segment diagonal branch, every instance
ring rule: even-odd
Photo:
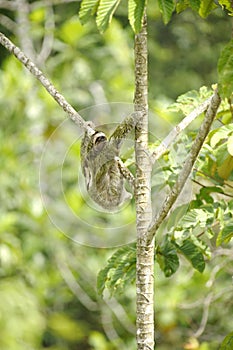
[[[221,101],[220,97],[218,94],[217,89],[212,98],[204,119],[200,127],[197,135],[192,146],[189,154],[179,175],[177,180],[170,193],[165,200],[162,206],[162,208],[149,227],[147,238],[147,244],[150,244],[157,230],[163,221],[166,217],[169,211],[172,207],[183,188],[186,181],[192,170],[194,164],[205,139],[209,132],[212,123],[216,115],[219,106]]]
[[[205,111],[211,102],[213,95],[207,99],[196,108],[183,119],[179,124],[174,127],[171,131],[164,139],[161,143],[152,154],[151,157],[152,165],[157,160],[166,152],[168,148],[178,135],[195,119],[202,113]]]
[[[62,108],[69,116],[71,120],[81,128],[81,129],[86,130],[91,134],[95,132],[89,125],[81,116],[66,100],[58,91],[55,87],[44,75],[32,61],[16,46],[2,33],[0,31],[0,44],[4,46],[9,52],[14,54],[14,55],[40,82],[54,99]]]

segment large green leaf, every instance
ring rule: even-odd
[[[204,18],[206,18],[211,12],[211,11],[217,7],[214,1],[215,0],[201,0],[199,11],[199,15]]]
[[[110,258],[107,262],[107,264],[99,273],[97,279],[97,289],[99,294],[102,295],[105,288],[108,288],[111,294],[113,294],[116,292],[121,292],[126,284],[128,284],[135,280],[136,272],[136,251],[135,244],[131,244],[133,245],[128,245],[121,248],[116,251]]]
[[[94,14],[96,11],[99,1],[100,0],[84,0],[81,2],[81,6],[79,12],[79,17],[82,24],[84,24],[88,22],[90,18],[90,16]]]
[[[219,85],[219,91],[222,97],[229,98],[233,92],[233,38],[225,47],[222,52],[219,59],[218,64]]]
[[[221,345],[219,350],[232,350],[233,348],[233,332],[232,332],[228,334],[224,339]]]
[[[165,24],[167,24],[170,20],[173,12],[175,8],[175,5],[173,0],[158,0],[159,7],[160,9],[161,14],[162,12],[162,17]]]
[[[156,250],[156,259],[161,269],[164,273],[166,277],[168,277],[175,273],[179,266],[179,260],[175,247],[172,243],[167,240],[166,240],[165,244],[161,246],[158,246]]]
[[[137,33],[140,31],[142,24],[142,20],[144,12],[145,6],[145,0],[129,0],[128,3],[128,15],[130,24],[135,33]]]
[[[102,33],[106,30],[112,19],[112,17],[116,9],[119,4],[120,0],[100,0],[97,12],[97,16],[96,21],[98,28]]]
[[[190,239],[186,239],[181,245],[174,243],[179,251],[186,257],[186,259],[190,261],[193,267],[199,271],[199,272],[203,272],[205,267],[205,263],[203,255],[200,248],[193,243]]]

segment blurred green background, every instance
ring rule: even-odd
[[[86,203],[86,198],[78,188],[80,131],[67,121],[63,129],[56,128],[68,117],[41,86],[16,59],[0,46],[0,165],[0,206],[0,349],[5,350],[67,350],[92,349],[96,350],[135,349],[135,286],[130,287],[117,297],[101,299],[96,295],[96,275],[112,252],[111,246],[135,240],[134,205],[130,204],[117,217],[92,210]],[[76,109],[100,124],[120,121],[121,116],[110,108],[112,102],[118,102],[122,113],[126,113],[132,104],[134,91],[133,43],[134,35],[128,24],[125,2],[121,5],[110,27],[103,36],[99,34],[93,21],[83,27],[78,18],[79,3],[71,2],[50,6],[49,2],[28,1],[28,14],[13,6],[0,1],[0,29],[30,56]],[[148,11],[149,17],[149,100],[152,116],[151,125],[156,126],[156,116],[163,120],[157,128],[167,128],[182,118],[164,109],[180,94],[204,85],[210,86],[217,81],[217,61],[221,50],[231,35],[231,19],[218,8],[208,19],[202,19],[189,10],[175,16],[167,26],[162,23],[157,6],[150,2]],[[216,350],[227,332],[232,331],[232,250],[219,248],[214,254],[203,275],[194,271],[183,261],[182,266],[172,278],[165,278],[156,264],[155,277],[156,341],[158,350],[187,349]],[[103,120],[94,107],[90,113],[85,108],[106,102]],[[41,156],[48,139],[49,145],[46,150],[47,159],[40,172]],[[65,206],[72,208],[78,218],[71,222]],[[60,179],[56,175],[62,170],[63,193],[60,188]],[[190,337],[200,335],[200,347]],[[209,303],[211,292],[215,296]],[[68,156],[64,156],[64,150],[68,150]],[[39,186],[40,173],[42,178]]]

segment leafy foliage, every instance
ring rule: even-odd
[[[96,15],[96,20],[97,26],[102,34],[108,27],[111,22],[113,16],[121,0],[102,0],[98,1],[94,0],[89,1],[87,0],[82,0],[80,9],[79,13],[80,19],[83,24],[87,23],[90,19],[90,16]],[[190,7],[202,17],[206,18],[217,6],[213,0],[180,0],[176,2],[173,0],[158,0],[158,5],[164,24],[168,24],[171,19],[175,9],[177,13],[179,13]],[[137,33],[140,31],[142,23],[142,19],[145,9],[146,4],[145,0],[128,0],[128,16],[129,22],[134,32]],[[226,5],[220,2],[220,5],[225,6]],[[230,6],[227,4],[227,8]]]
[[[135,247],[125,247],[108,269],[103,268],[98,276],[100,293],[107,287],[115,297],[113,305],[99,301],[95,289],[96,273],[105,263],[109,252],[75,244],[60,233],[51,223],[42,205],[38,185],[38,167],[42,148],[59,123],[64,120],[64,115],[50,98],[13,58],[4,56],[1,51],[0,97],[1,117],[1,130],[0,134],[1,152],[0,159],[3,170],[0,175],[1,191],[0,251],[1,259],[1,289],[0,293],[1,333],[0,348],[12,350],[36,349],[73,350],[79,348],[100,350],[135,349],[134,336],[134,309]],[[190,206],[177,207],[164,225],[164,230],[158,238],[156,261],[160,265],[155,274],[157,289],[157,331],[164,349],[174,348],[174,341],[180,349],[190,333],[190,319],[193,325],[198,325],[202,316],[203,296],[209,293],[210,285],[214,295],[206,328],[203,347],[215,350],[219,348],[219,336],[231,331],[232,311],[231,284],[232,266],[232,256],[225,255],[225,245],[231,249],[233,203],[232,198],[232,129],[232,113],[228,95],[217,114],[222,124],[211,133],[195,167],[193,178],[198,183]],[[87,25],[82,28],[76,15],[77,4],[54,5],[56,27],[53,31],[54,43],[45,65],[48,74],[73,105],[80,109],[109,99],[117,101],[131,101],[133,93],[132,49],[128,43],[133,39],[125,25],[127,19],[122,10],[104,35],[100,36],[90,18],[97,13],[99,1],[83,0],[81,21]],[[148,38],[150,47],[152,107],[157,114],[174,123],[180,120],[180,110],[186,114],[209,94],[192,92],[177,107],[178,114],[163,112],[168,99],[186,90],[187,84],[194,81],[197,86],[214,81],[215,59],[228,33],[222,29],[218,15],[208,22],[198,22],[196,16],[187,11],[175,18],[172,26],[164,27],[159,20],[153,20],[153,27]],[[92,217],[77,192],[76,167],[78,163],[78,147],[73,147],[72,162],[64,165],[64,186],[69,204],[90,221],[115,225],[114,216],[97,215]],[[47,8],[36,8],[44,2],[30,1],[31,38],[37,49],[47,34],[44,21]],[[155,186],[168,182],[171,187],[178,171],[170,152],[163,157],[167,165],[154,177]],[[79,237],[92,234],[91,229],[81,223],[73,228],[69,226],[69,233]],[[104,31],[104,17],[106,26],[115,12],[111,7],[99,23]],[[199,11],[200,1],[184,0],[187,6]],[[123,223],[130,215],[133,222],[132,211],[128,210],[120,217]],[[188,151],[194,132],[188,133],[185,142]],[[204,272],[200,276],[204,257],[208,259]],[[137,2],[138,19],[137,24],[139,31],[140,19],[139,7],[142,2]],[[51,194],[49,200],[64,213]],[[95,236],[102,237],[102,229],[95,229]],[[161,75],[159,79],[153,79],[154,71]],[[60,147],[64,140],[59,137],[56,144]],[[222,17],[224,28],[228,26],[226,18]],[[69,221],[63,214],[61,219],[69,225]],[[115,115],[110,115],[108,121],[114,122]],[[218,30],[211,30],[214,21]],[[58,183],[54,182],[51,190],[56,189]],[[181,306],[188,303],[188,312]],[[11,35],[17,43],[21,38]],[[154,15],[152,10],[149,14],[151,22]],[[217,250],[210,260],[211,250]],[[113,332],[106,332],[106,324]],[[123,312],[117,317],[116,309]],[[156,129],[161,127],[155,119]],[[121,234],[127,233],[123,226]],[[15,11],[11,18],[18,17]],[[226,7],[228,2],[220,1]],[[192,309],[192,303],[199,306]],[[198,128],[198,122],[192,129]]]
[[[156,260],[158,263],[161,269],[166,277],[170,277],[172,274],[176,272],[179,266],[179,259],[174,244],[172,244],[167,238],[164,243],[156,248]]]
[[[130,24],[135,33],[137,33],[140,31],[142,23],[143,13],[144,15],[145,4],[145,0],[128,0],[128,15]]]
[[[219,4],[224,8],[228,10],[230,15],[232,16],[233,14],[233,8],[231,2],[228,0],[219,0]]]
[[[203,255],[201,249],[190,240],[188,239],[187,239],[183,241],[181,245],[178,245],[176,244],[178,250],[191,262],[192,266],[200,272],[203,272],[205,267],[205,264]]]
[[[231,350],[233,346],[233,332],[232,332],[226,336],[221,345],[219,349],[220,350]]]
[[[107,28],[112,19],[112,17],[116,9],[119,4],[120,0],[100,0],[99,3],[98,7],[97,14],[96,22],[98,27],[101,33],[102,32],[103,33]]]
[[[200,7],[201,1],[202,0],[179,0],[176,4],[176,9],[177,13],[179,13],[185,10],[189,7],[191,7],[194,11],[198,13]]]
[[[207,162],[201,166],[200,170],[212,178],[221,183],[224,180],[233,180],[233,157],[231,153],[232,151],[232,142],[233,124],[229,124],[215,129],[210,133],[209,138],[209,142],[203,149],[203,154],[206,158]]]
[[[204,18],[206,18],[217,6],[213,0],[201,0],[199,11],[200,16]]]
[[[127,284],[131,283],[135,280],[136,262],[136,251],[135,244],[129,245],[118,249],[111,257],[107,262],[106,266],[99,272],[97,280],[97,286],[98,292],[102,295],[105,288],[109,289],[110,293],[113,294],[116,292],[122,292]]]
[[[199,89],[199,91],[193,90],[179,96],[178,97],[175,103],[174,103],[169,106],[169,110],[178,112],[181,111],[184,115],[188,115],[188,114],[205,100],[212,95],[213,91],[205,86],[204,86]]]
[[[90,16],[95,14],[99,1],[97,0],[84,0],[81,2],[81,6],[79,12],[79,17],[82,24],[84,24],[88,22],[90,18]]]

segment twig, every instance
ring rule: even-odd
[[[53,34],[55,26],[54,15],[53,9],[52,6],[48,6],[48,8],[46,10],[45,26],[44,31],[45,29],[45,34],[43,40],[40,53],[38,54],[37,59],[38,64],[40,65],[44,63],[50,54],[52,50],[54,38],[54,34]]]
[[[0,42],[9,52],[14,54],[14,55],[40,82],[45,88],[48,92],[69,116],[72,121],[76,124],[83,130],[87,130],[91,135],[95,132],[89,125],[81,116],[65,99],[58,91],[55,87],[44,75],[30,59],[16,46],[2,33],[0,31]]]
[[[212,98],[213,98],[213,94],[211,97],[207,99],[183,119],[179,124],[174,127],[171,131],[165,138],[152,154],[151,156],[152,162],[152,164],[164,154],[167,150],[169,146],[182,131],[195,119],[202,113],[206,110],[210,103]]]
[[[31,11],[32,10],[34,10],[38,8],[50,6],[60,5],[72,3],[77,2],[77,0],[45,0],[40,0],[42,1],[37,1],[30,4]]]
[[[118,301],[116,298],[112,297],[111,296],[111,301],[109,298],[105,298],[104,301],[107,305],[111,311],[125,329],[132,334],[135,334],[135,326],[129,316],[126,311]]]
[[[35,61],[36,57],[36,55],[31,37],[29,34],[30,32],[29,10],[29,5],[27,1],[25,0],[17,0],[17,12],[16,10],[17,16],[17,31],[20,42],[20,46],[21,46],[24,53],[34,61]]]
[[[88,310],[92,311],[96,311],[98,310],[98,306],[96,302],[91,299],[88,295],[78,283],[73,274],[66,263],[61,263],[61,259],[56,259],[56,262],[61,275],[63,279],[69,288],[76,297],[77,297],[81,304],[85,306]]]
[[[7,16],[2,14],[0,14],[0,21],[1,25],[5,27],[8,30],[14,33],[15,33],[15,32],[17,28],[17,26],[15,22]]]
[[[213,257],[220,256],[227,256],[231,258],[232,258],[233,254],[233,248],[231,249],[226,249],[221,247],[217,249],[213,252]]]
[[[213,293],[211,292],[205,297],[203,305],[203,309],[202,318],[199,327],[195,333],[194,332],[194,337],[197,338],[201,336],[204,331],[205,330],[208,319],[209,314],[209,310],[212,300]]]
[[[211,99],[211,102],[207,110],[205,117],[191,148],[190,152],[179,175],[177,180],[171,191],[165,200],[162,206],[161,210],[152,222],[149,228],[147,236],[147,244],[150,244],[157,230],[165,218],[181,192],[188,177],[189,176],[195,161],[203,144],[206,137],[207,136],[218,109],[221,100],[216,89],[216,91]]]
[[[209,174],[205,173],[205,172],[200,170],[196,168],[193,169],[196,171],[197,175],[198,173],[204,176],[208,179],[214,180],[215,182],[216,184],[216,182],[221,184],[219,180],[218,182],[217,179],[213,176],[212,176]],[[229,183],[224,180],[223,182],[223,186],[224,184],[225,186],[233,189],[233,186],[229,184]]]
[[[207,188],[207,186],[198,181],[194,179],[192,179],[192,182],[196,183],[198,185],[203,188]],[[231,195],[227,193],[226,194],[223,190],[222,192],[218,192],[218,194],[232,198],[233,198],[233,195]]]
[[[15,11],[17,9],[17,5],[16,2],[4,0],[0,0],[0,8],[3,8],[9,10]]]

